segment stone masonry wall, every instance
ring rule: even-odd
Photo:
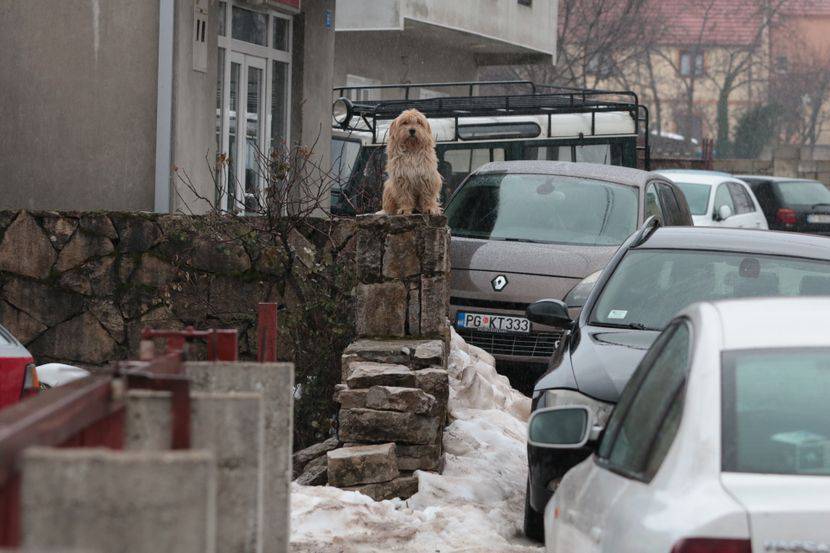
[[[0,213],[0,321],[32,352],[38,364],[57,360],[92,367],[136,355],[141,327],[180,328],[189,324],[199,327],[238,328],[242,357],[256,354],[256,303],[270,301],[291,305],[296,302],[286,285],[279,257],[246,236],[251,227],[240,220],[137,213],[70,213],[21,211]],[[327,221],[326,243],[296,233],[291,238],[292,248],[315,264],[318,258],[329,263],[339,263],[353,250],[354,220]],[[279,351],[288,355],[289,343]],[[337,253],[320,252],[324,247]]]

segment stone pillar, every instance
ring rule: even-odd
[[[417,470],[441,471],[443,467],[442,439],[446,419],[449,388],[446,366],[449,341],[449,232],[444,216],[386,216],[370,215],[357,218],[356,258],[358,283],[356,288],[355,311],[357,341],[348,346],[342,357],[342,381],[334,399],[340,404],[338,437],[343,449],[324,448],[328,484],[362,492],[377,500],[410,496],[417,492]],[[322,462],[309,461],[303,480],[319,484]]]
[[[211,553],[215,552],[216,496],[216,477],[214,456],[206,451],[125,452],[99,449],[30,448],[23,454],[21,512],[23,545],[25,550],[60,548],[123,553],[158,553],[164,551],[183,553]]]
[[[448,341],[449,327],[447,318],[449,302],[449,232],[445,217],[421,215],[405,216],[365,215],[357,218],[356,258],[358,283],[356,289],[356,332],[359,337],[386,338],[409,337],[441,337]]]

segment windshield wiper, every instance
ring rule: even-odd
[[[595,321],[592,321],[588,324],[605,327],[627,329],[631,329],[647,331],[656,331],[660,329],[651,328],[641,323],[636,322],[619,324],[617,323],[607,323]]]

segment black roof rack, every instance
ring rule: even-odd
[[[340,126],[343,130],[371,132],[375,143],[378,120],[392,120],[406,109],[415,108],[429,117],[442,118],[455,118],[457,130],[459,118],[478,116],[521,115],[551,115],[563,113],[598,113],[627,111],[635,121],[636,134],[644,136],[638,150],[643,151],[645,163],[648,168],[648,109],[639,103],[636,93],[629,91],[583,89],[535,83],[527,80],[508,81],[474,81],[435,83],[415,83],[357,86],[342,86],[332,89],[337,97],[347,104],[348,113]],[[411,98],[413,89],[427,89],[431,90],[452,89],[457,95],[418,99]],[[383,93],[388,97],[390,91],[398,91],[397,97],[382,99],[366,99],[367,93]],[[480,94],[482,87],[498,87],[506,92],[501,94]],[[456,93],[460,90],[465,91],[460,96]],[[592,132],[595,123],[592,118]],[[363,121],[361,126],[355,121]]]

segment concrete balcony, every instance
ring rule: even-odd
[[[430,47],[437,54],[443,50],[462,51],[473,55],[477,66],[525,63],[554,63],[556,48],[557,0],[532,0],[529,7],[516,0],[382,0],[338,0],[335,27],[337,32],[350,35],[350,39],[357,42],[370,41],[377,35],[393,33],[405,39]]]

